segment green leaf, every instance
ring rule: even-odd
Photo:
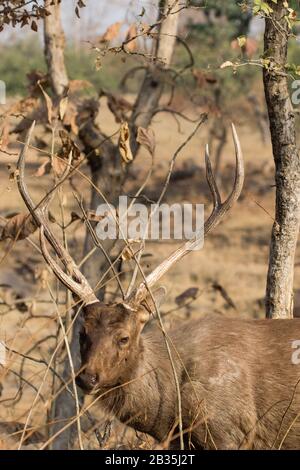
[[[253,11],[254,14],[258,14],[258,13],[262,12],[266,15],[268,15],[273,12],[273,10],[270,6],[269,4],[262,0],[254,0],[254,4]],[[277,0],[271,0],[274,2],[272,3],[277,3]]]

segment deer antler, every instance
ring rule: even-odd
[[[238,136],[234,125],[232,123],[232,130],[236,159],[236,165],[235,180],[232,192],[224,202],[221,201],[221,197],[212,171],[208,146],[207,144],[205,153],[206,171],[206,176],[213,200],[213,209],[210,215],[204,225],[204,236],[217,226],[220,221],[236,201],[239,197],[243,186],[244,178],[244,166],[241,148]],[[148,291],[172,266],[189,252],[198,246],[200,239],[196,236],[184,244],[176,250],[165,260],[151,272],[135,291],[133,291],[128,300],[132,303],[138,304],[144,300],[148,293]]]
[[[99,302],[92,288],[74,261],[69,254],[58,240],[50,228],[47,213],[48,206],[55,191],[50,191],[49,195],[45,198],[43,202],[37,206],[33,202],[28,192],[24,177],[26,155],[28,150],[32,133],[35,126],[35,121],[31,126],[23,149],[21,150],[17,166],[17,180],[19,191],[25,204],[38,227],[40,227],[40,240],[42,253],[46,261],[60,281],[87,305],[97,302]],[[46,238],[67,270],[68,274],[66,274],[54,259],[49,254],[46,244]],[[68,171],[68,166],[61,178],[64,179]]]
[[[47,208],[54,193],[53,189],[37,207],[29,195],[24,179],[25,160],[35,123],[33,123],[29,131],[26,142],[20,154],[17,166],[18,171],[17,176],[17,181],[20,193],[29,211],[40,230],[40,241],[42,253],[46,261],[60,281],[87,305],[97,302],[99,302],[92,288],[69,254],[55,236],[49,226],[49,222],[47,214]],[[221,201],[221,197],[212,171],[208,147],[206,146],[205,158],[206,166],[206,176],[213,200],[213,210],[204,225],[204,236],[208,233],[216,226],[239,197],[243,186],[244,176],[244,167],[242,153],[240,143],[234,126],[232,123],[232,129],[236,158],[236,165],[235,180],[232,192],[224,202]],[[149,274],[136,290],[131,294],[128,300],[131,303],[137,304],[143,301],[147,295],[150,288],[178,261],[199,244],[200,238],[196,235],[194,238],[184,244],[175,251]],[[67,270],[67,275],[54,259],[50,255],[46,243],[46,238]],[[67,177],[67,167],[62,177]]]

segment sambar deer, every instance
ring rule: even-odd
[[[163,287],[152,292],[152,288],[169,269],[195,246],[197,239],[189,241],[175,251],[143,280],[127,300],[112,304],[106,304],[99,302],[92,288],[75,263],[55,236],[48,223],[45,206],[36,206],[29,196],[24,180],[25,157],[29,143],[30,133],[27,142],[20,154],[18,165],[19,174],[18,179],[19,190],[32,216],[40,228],[40,242],[43,255],[55,275],[83,303],[84,321],[80,342],[83,369],[77,379],[77,383],[85,392],[98,396],[104,408],[135,429],[149,434],[159,441],[171,442],[173,448],[179,448],[179,442],[196,449],[300,449],[300,396],[299,392],[300,370],[300,319],[282,320],[246,320],[213,315],[180,323],[177,328],[164,335],[157,321],[147,323],[152,313],[157,310],[164,293]],[[222,202],[212,171],[207,147],[206,152],[206,171],[208,184],[213,198],[213,209],[204,226],[205,235],[214,228],[239,197],[243,186],[244,168],[241,148],[234,125],[232,129],[236,155],[235,183],[230,196]],[[67,274],[51,256],[46,245],[47,239],[65,267]],[[180,414],[178,404],[181,412],[181,432],[177,433]],[[169,438],[173,431],[174,439]]]

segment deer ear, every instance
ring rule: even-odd
[[[167,293],[167,291],[165,287],[163,286],[161,286],[155,290],[152,294],[157,308],[159,308],[163,302]],[[153,306],[153,310],[155,311],[155,306],[152,300],[151,296],[149,296],[150,298],[150,302]],[[148,297],[147,300],[148,302]]]
[[[152,292],[152,296],[148,295],[144,301],[142,303],[142,308],[140,313],[139,314],[141,321],[144,323],[149,320],[149,316],[151,313],[155,313],[156,309],[156,307],[159,308],[163,301],[166,295],[166,291],[165,287],[161,286],[154,291]],[[154,303],[153,301],[154,298]]]

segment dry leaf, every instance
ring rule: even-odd
[[[138,143],[146,148],[152,156],[154,156],[155,148],[156,145],[155,134],[152,128],[147,128],[139,127],[138,130],[137,135],[137,139],[136,139]]]
[[[125,163],[128,163],[133,160],[133,157],[130,146],[130,134],[129,127],[127,122],[123,122],[121,125],[120,129],[119,146],[119,150],[122,158]]]
[[[137,34],[137,29],[134,23],[129,27],[125,40],[126,44],[126,48],[128,51],[132,51],[136,50],[137,46],[137,42],[136,38]]]
[[[117,37],[120,31],[120,30],[122,23],[123,22],[116,22],[108,27],[104,34],[100,37],[100,42],[107,42],[111,41]]]
[[[10,132],[9,120],[7,117],[3,122],[0,133],[0,150],[2,149],[6,149],[8,145],[9,141],[9,130]]]
[[[122,251],[121,255],[121,259],[124,261],[128,261],[132,259],[136,254],[138,250],[138,248],[137,246],[135,250],[132,246],[137,244],[140,245],[140,241],[138,240],[130,239],[132,240],[128,240],[128,245],[126,245]]]
[[[79,128],[77,124],[78,110],[78,108],[72,100],[71,99],[68,104],[66,112],[64,116],[63,121],[65,128],[70,128],[73,134],[77,136],[79,131]]]
[[[51,99],[49,95],[45,92],[40,83],[39,82],[39,86],[42,92],[45,99],[47,111],[47,115],[49,124],[51,124],[52,120],[53,112],[53,104]]]
[[[60,120],[63,121],[68,105],[68,97],[63,97],[65,98],[62,98],[59,104],[59,112]]]
[[[69,93],[73,93],[88,88],[93,88],[94,85],[90,82],[87,80],[74,79],[69,82]]]
[[[2,231],[1,240],[9,239],[18,240],[23,240],[36,231],[37,227],[31,215],[27,213],[20,213],[11,217],[7,222]]]
[[[38,31],[38,26],[36,22],[34,21],[32,21],[31,25],[31,29],[36,32]]]
[[[44,175],[49,173],[51,169],[51,164],[49,160],[47,159],[46,161],[41,164],[33,175],[33,176],[38,177],[40,177]]]
[[[57,155],[54,155],[52,159],[52,167],[56,175],[60,177],[64,172],[65,171],[67,166],[68,166],[68,160],[62,158]]]
[[[14,168],[11,164],[8,164],[7,167],[9,174],[9,181],[12,182],[16,182],[17,178],[19,175],[19,170],[15,169]]]
[[[69,159],[70,152],[72,152],[73,161],[74,160],[78,160],[81,154],[80,150],[76,143],[72,140],[68,132],[67,132],[63,129],[59,131],[59,136],[61,140],[62,144],[62,146],[58,153],[58,156],[65,159]]]

